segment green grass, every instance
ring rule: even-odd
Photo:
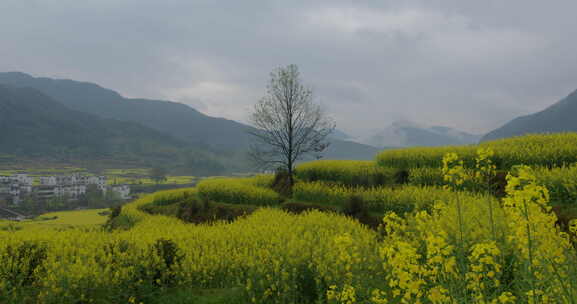
[[[157,182],[149,178],[149,169],[145,168],[134,168],[130,169],[105,169],[102,174],[106,176],[110,185],[119,184],[148,185],[156,185]],[[58,168],[46,168],[24,169],[8,169],[0,170],[0,176],[9,176],[14,174],[25,173],[32,177],[55,175],[64,175],[78,173],[93,175],[84,168],[72,167],[62,167]],[[196,181],[196,177],[192,176],[167,176],[165,180],[158,183],[158,184],[169,185],[178,185],[191,184]],[[36,180],[34,184],[37,185],[40,183]]]
[[[61,167],[57,168],[45,168],[23,169],[0,170],[0,175],[11,175],[20,173],[24,173],[33,176],[57,175],[62,174],[69,174],[81,172],[86,173],[86,169],[77,167]]]
[[[150,185],[154,185],[158,183],[150,178],[144,177],[137,177],[115,176],[108,176],[108,184],[129,184]],[[166,180],[160,182],[157,184],[175,184],[179,185],[186,184],[190,184],[194,182],[196,178],[192,176],[167,176]]]
[[[109,176],[115,176],[113,175],[119,176],[126,175],[141,176],[145,176],[149,174],[149,169],[145,168],[133,168],[129,169],[108,169],[104,170],[103,174]]]
[[[103,175],[107,176],[108,180],[108,184],[122,184],[145,185],[156,185],[157,182],[148,177],[149,175],[149,169],[145,168],[133,168],[131,169],[108,169],[104,170]],[[196,177],[192,176],[167,176],[165,180],[158,183],[158,184],[175,184],[177,185],[190,184],[195,183]]]
[[[92,227],[104,224],[107,219],[107,215],[100,215],[101,212],[108,211],[108,209],[89,209],[87,210],[80,210],[68,211],[52,212],[41,215],[34,219],[17,222],[4,220],[0,220],[0,227],[4,227],[11,225],[25,229],[25,228],[36,227],[55,228],[72,227],[70,226],[79,227]]]

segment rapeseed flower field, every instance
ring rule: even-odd
[[[274,176],[266,175],[243,179],[218,178],[205,180],[195,188],[164,191],[142,197],[124,206],[116,220],[125,224],[120,230],[89,227],[58,229],[31,228],[0,231],[0,303],[157,303],[161,295],[184,289],[191,292],[206,290],[233,291],[235,297],[227,303],[563,303],[577,303],[577,221],[571,221],[561,228],[551,202],[569,204],[575,193],[575,154],[570,146],[572,135],[562,134],[511,139],[511,150],[504,150],[505,141],[464,148],[439,148],[425,153],[423,148],[407,154],[391,151],[383,152],[376,162],[348,163],[327,161],[300,165],[292,199],[319,204],[339,206],[356,196],[372,213],[380,214],[382,225],[373,230],[352,217],[334,212],[309,211],[294,215],[276,207],[286,198],[271,189]],[[237,204],[250,204],[263,206],[254,213],[231,222],[220,221],[203,224],[189,224],[169,216],[147,214],[141,210],[143,206],[177,204],[192,198]],[[504,167],[507,171],[503,197],[494,196],[492,190],[493,177]],[[380,183],[380,173],[397,175],[388,168],[408,171],[408,178],[402,183]],[[441,182],[419,184],[410,182],[413,170],[440,177]],[[536,155],[540,152],[557,157],[548,163]],[[359,172],[367,172],[374,176],[363,183]],[[406,164],[390,161],[394,157],[406,157]],[[559,146],[545,146],[552,142]]]

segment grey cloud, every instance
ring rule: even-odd
[[[291,63],[299,64],[303,79],[315,89],[315,95],[333,114],[340,128],[357,134],[370,129],[380,129],[394,120],[403,118],[426,124],[441,124],[475,132],[488,131],[516,116],[544,108],[577,88],[577,43],[575,39],[577,1],[564,0],[552,2],[535,0],[485,1],[437,0],[405,1],[280,1],[250,2],[246,1],[126,0],[73,1],[69,0],[3,0],[0,4],[0,36],[4,38],[0,50],[0,70],[18,70],[38,75],[92,81],[117,90],[127,96],[169,99],[189,104],[211,115],[244,120],[250,107],[264,92],[269,73],[273,68]]]

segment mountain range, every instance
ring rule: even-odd
[[[217,174],[225,172],[225,165],[233,170],[243,169],[234,162],[227,162],[226,158],[202,147],[195,147],[169,135],[136,123],[103,118],[90,114],[70,109],[52,98],[35,89],[13,87],[0,84],[0,156],[0,160],[10,164],[22,162],[42,164],[50,163],[65,164],[79,164],[93,168],[101,166],[115,166],[164,167],[176,169],[180,173],[193,172],[198,175],[209,174]]]
[[[34,158],[42,157],[64,161],[101,159],[147,167],[158,165],[193,174],[215,174],[247,171],[251,169],[245,156],[251,139],[247,132],[251,127],[236,121],[208,116],[187,105],[170,101],[126,98],[116,92],[93,83],[33,76],[18,72],[0,73],[0,159],[14,159],[6,156],[16,155]],[[577,131],[577,90],[565,98],[540,112],[516,118],[503,126],[483,136],[469,133],[442,126],[428,126],[408,121],[398,121],[363,138],[356,139],[339,130],[334,130],[329,139],[331,144],[322,157],[326,159],[372,159],[381,148],[475,144],[480,140],[487,140],[533,133]]]
[[[0,73],[0,83],[18,87],[27,87],[36,89],[58,101],[70,109],[95,115],[100,117],[138,123],[172,136],[189,143],[196,144],[204,144],[219,148],[235,148],[246,145],[247,131],[250,127],[234,121],[221,118],[216,118],[205,115],[187,105],[175,102],[157,100],[124,98],[118,93],[109,89],[103,88],[93,83],[37,77],[33,77],[27,74],[16,72]]]
[[[161,146],[164,151],[177,150],[184,146],[180,141],[152,129],[136,124],[110,119],[105,119],[89,114],[69,109],[37,90],[29,88],[18,88],[0,85],[0,148],[0,152],[32,156],[47,154],[65,150],[85,156],[97,157],[107,157],[127,153],[133,153],[137,155],[156,154],[161,155],[162,151],[157,151],[154,147]]]
[[[118,93],[92,83],[30,76],[19,72],[0,73],[0,84],[4,85],[0,93],[0,125],[8,126],[0,132],[0,139],[3,144],[0,152],[24,154],[29,156],[40,155],[61,155],[65,150],[71,158],[111,157],[153,164],[168,154],[173,167],[201,166],[207,163],[221,171],[226,170],[245,171],[251,169],[244,155],[251,139],[247,132],[251,127],[235,121],[207,116],[187,105],[169,101],[125,98]],[[346,134],[337,132],[330,140],[331,144],[324,154],[325,159],[371,159],[379,150],[374,147],[344,140]]]
[[[519,117],[512,120],[501,127],[490,132],[483,136],[482,141],[492,140],[496,139],[523,135],[531,133],[544,133],[567,132],[577,132],[577,90],[576,90],[563,99],[541,111],[536,113]]]
[[[461,131],[452,128],[440,126],[427,126],[408,121],[397,121],[383,129],[374,131],[367,137],[360,141],[373,146],[384,147],[400,147],[423,146],[433,146],[456,145],[473,144],[478,142],[482,135],[476,135]]]

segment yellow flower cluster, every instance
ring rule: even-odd
[[[203,180],[196,187],[200,197],[219,202],[224,202],[236,204],[246,204],[264,206],[278,204],[281,199],[278,193],[267,187],[272,181],[272,176],[259,176],[255,178],[216,178]]]
[[[544,166],[555,167],[576,162],[577,148],[577,133],[560,133],[556,134],[535,134],[484,142],[478,145],[433,147],[422,147],[386,150],[377,155],[377,163],[381,166],[395,168],[442,167],[441,158],[448,153],[458,153],[463,159],[466,167],[475,167],[476,152],[478,148],[490,148],[495,152],[494,163],[500,169],[508,169],[515,165]]]
[[[98,299],[102,301],[102,294],[123,295],[109,302],[127,302],[131,296],[137,302],[155,286],[163,286],[168,283],[205,288],[218,288],[244,285],[248,299],[255,298],[255,302],[269,301],[277,303],[295,302],[301,290],[308,284],[307,277],[318,281],[317,294],[325,294],[327,289],[322,286],[339,285],[344,299],[352,290],[344,285],[345,279],[352,284],[352,278],[377,271],[378,260],[376,234],[352,219],[332,214],[313,212],[300,215],[291,215],[276,209],[260,209],[249,217],[238,220],[231,224],[197,225],[185,224],[174,218],[147,214],[139,211],[139,207],[177,194],[174,190],[144,197],[123,207],[122,216],[130,217],[135,224],[130,230],[109,233],[101,230],[68,229],[63,231],[34,229],[11,232],[0,230],[0,253],[2,257],[0,276],[5,279],[8,274],[26,273],[32,265],[26,255],[20,259],[16,253],[27,241],[45,248],[46,257],[29,280],[30,287],[36,294],[34,303],[71,303],[82,298],[85,303]],[[1,281],[0,302],[8,302],[19,297],[18,290],[24,290],[13,284],[22,280],[15,278]],[[162,239],[171,240],[177,246],[176,256],[182,256],[178,263],[167,265],[166,249],[159,249],[157,242]]]
[[[414,210],[419,210],[429,208],[437,201],[452,201],[458,198],[465,200],[478,202],[490,200],[497,201],[493,198],[485,195],[462,192],[459,193],[449,192],[439,187],[405,185],[394,188],[390,187],[373,187],[367,188],[351,187],[339,184],[319,182],[300,182],[295,185],[293,189],[293,196],[296,200],[318,203],[336,206],[341,206],[347,202],[352,195],[360,196],[371,211],[379,212],[394,211],[398,213],[403,213]]]
[[[483,185],[489,185],[490,179],[495,175],[496,171],[496,167],[492,160],[494,153],[493,149],[489,147],[490,148],[480,148],[477,150],[475,178],[477,179],[477,183]],[[489,191],[488,187],[486,190]]]
[[[402,303],[419,303],[428,300],[432,303],[447,303],[452,301],[448,289],[441,284],[453,280],[456,273],[456,260],[454,254],[454,247],[448,243],[448,234],[425,212],[420,212],[415,216],[413,227],[417,231],[410,231],[410,223],[392,213],[387,214],[383,220],[387,237],[379,253],[385,262],[386,278],[390,292],[389,297],[398,300]],[[376,304],[382,298],[373,295]],[[425,253],[419,253],[419,248],[425,248]],[[381,291],[377,292],[382,295]]]
[[[474,202],[464,199],[437,202],[431,212],[418,212],[403,219],[393,214],[388,214],[383,219],[386,237],[380,251],[384,264],[385,276],[390,292],[384,292],[387,296],[381,296],[381,290],[377,290],[378,296],[374,298],[376,304],[379,299],[394,300],[403,303],[519,303],[573,303],[576,290],[570,272],[575,269],[574,254],[568,236],[555,226],[556,217],[550,211],[547,189],[539,185],[530,168],[523,166],[514,168],[508,177],[507,197],[503,199],[503,205],[487,202]],[[444,163],[449,182],[461,178],[461,163],[455,153],[445,156]],[[491,151],[479,151],[477,161],[477,170],[487,172],[494,169],[490,160]]]
[[[124,206],[118,219],[132,223],[130,229],[109,232],[91,228],[49,229],[38,227],[20,230],[0,230],[0,303],[104,303],[146,303],[146,296],[167,288],[239,289],[246,303],[437,303],[577,303],[577,268],[574,245],[577,238],[577,220],[570,223],[568,233],[561,232],[555,225],[556,218],[549,204],[551,194],[538,175],[545,170],[519,166],[513,168],[507,179],[506,197],[501,202],[492,196],[445,190],[438,187],[399,186],[393,187],[355,187],[342,185],[342,180],[303,182],[295,184],[295,199],[328,204],[342,204],[352,195],[360,195],[373,211],[395,210],[384,214],[382,231],[373,231],[351,218],[315,211],[294,215],[267,206],[232,223],[186,224],[172,217],[143,213],[140,208],[149,204],[171,204],[198,195],[222,202],[265,205],[279,198],[269,187],[273,176],[262,176],[246,179],[212,179],[201,182],[197,188],[165,191],[143,197]],[[479,184],[493,173],[498,162],[510,163],[525,159],[519,154],[504,153],[501,144],[516,145],[517,153],[524,153],[545,142],[559,143],[559,139],[570,135],[555,135],[553,140],[530,136],[525,144],[515,140],[489,144],[471,152],[445,155],[441,164],[434,166],[453,185],[463,185],[465,178]],[[431,165],[426,158],[415,158],[413,162]],[[547,164],[529,151],[529,156],[538,163]],[[569,158],[564,153],[553,158],[554,162]],[[562,153],[572,149],[560,143]],[[568,184],[576,182],[570,178],[563,181]],[[396,209],[390,206],[411,206]]]
[[[562,284],[568,277],[565,267],[567,260],[566,254],[572,249],[567,235],[559,231],[555,224],[557,217],[551,212],[551,208],[548,204],[549,196],[548,189],[537,184],[531,168],[524,166],[516,166],[507,177],[508,183],[506,190],[508,196],[502,201],[509,221],[510,231],[509,240],[517,249],[517,258],[524,261],[524,270],[528,278],[531,288],[528,292],[531,301],[543,301],[547,294],[561,293],[563,288]],[[546,278],[556,278],[556,285]]]
[[[465,171],[463,161],[459,159],[458,155],[455,153],[448,153],[443,157],[442,162],[443,162],[442,171],[444,179],[448,186],[456,190],[461,189],[468,176]]]
[[[411,168],[408,170],[409,174],[409,182],[411,185],[426,186],[444,186],[444,180],[442,170],[437,167],[419,167],[417,168]]]
[[[356,299],[355,288],[349,285],[343,286],[342,290],[338,292],[338,288],[336,285],[332,285],[327,292],[327,300],[329,300],[329,303],[333,303],[333,302],[345,304],[352,304],[356,303]]]
[[[477,303],[488,303],[487,298],[491,296],[491,291],[499,288],[501,283],[499,279],[501,276],[502,266],[498,261],[501,255],[501,252],[494,241],[483,243],[478,243],[472,246],[470,256],[469,254],[470,270],[466,275],[467,283],[467,288],[473,293],[473,297]]]
[[[327,182],[334,182],[352,186],[374,186],[389,183],[394,173],[394,169],[379,166],[373,161],[330,160],[320,160],[318,161],[307,162],[297,166],[295,171],[298,178],[308,182],[321,180]]]
[[[549,191],[551,202],[566,204],[571,204],[577,202],[577,163],[570,165],[557,168],[539,167],[533,168],[533,171],[538,183],[546,187]]]

